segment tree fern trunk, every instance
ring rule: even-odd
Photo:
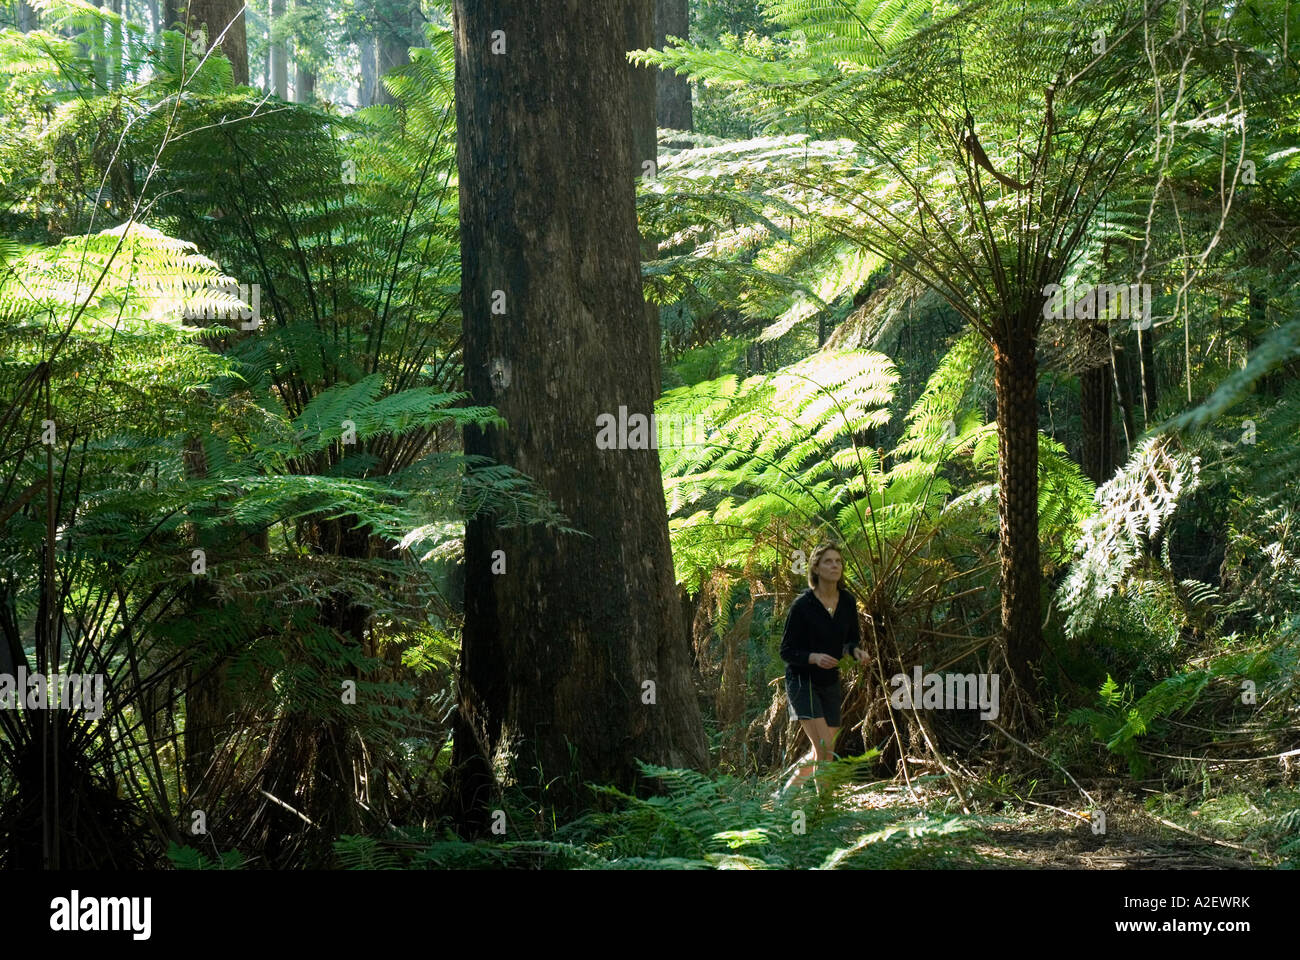
[[[1040,571],[1038,529],[1038,440],[1037,373],[1034,341],[1028,337],[1013,337],[994,346],[998,441],[998,485],[1002,628],[1009,664],[1021,689],[1031,693],[1035,687],[1032,669],[1040,657],[1042,643],[1040,613]]]
[[[195,809],[202,809],[205,804],[202,782],[209,765],[215,756],[221,739],[217,731],[222,729],[234,707],[227,685],[228,668],[226,658],[209,658],[200,655],[197,662],[188,667],[186,673],[186,721],[184,731],[185,758],[184,765],[186,787]],[[196,535],[195,546],[204,550],[206,564],[217,566],[224,559],[233,539],[226,531],[201,529]],[[210,610],[217,605],[216,592],[207,574],[194,577],[186,614],[198,622],[204,610]],[[198,437],[189,437],[183,460],[186,477],[199,480],[209,477],[204,446]],[[146,712],[146,728],[151,738],[157,737],[153,705]]]
[[[455,6],[456,82],[462,245],[465,384],[476,404],[494,404],[510,423],[507,431],[466,428],[465,450],[515,467],[540,481],[583,537],[563,536],[538,526],[498,528],[490,517],[476,516],[467,523],[465,617],[454,747],[454,802],[465,824],[480,825],[491,817],[496,787],[491,764],[499,750],[506,774],[550,803],[577,797],[578,778],[633,787],[636,759],[673,766],[703,768],[708,755],[675,591],[658,451],[596,448],[598,415],[652,411],[659,351],[642,302],[636,221],[625,2],[594,0],[578,9],[558,0],[458,0]],[[532,43],[538,22],[547,25],[547,44]],[[642,16],[650,17],[649,0],[636,0]]]

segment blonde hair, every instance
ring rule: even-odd
[[[808,581],[810,588],[816,588],[819,582],[819,578],[815,570],[825,553],[832,550],[840,554],[843,560],[843,552],[835,542],[826,541],[820,544],[813,550],[808,563]],[[840,579],[843,583],[843,572]]]

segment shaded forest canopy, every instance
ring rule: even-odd
[[[17,0],[0,15],[0,855],[3,868],[882,868],[998,865],[1295,867],[1300,853],[1298,669],[1300,590],[1300,4],[1113,0],[594,0],[584,5],[506,0],[257,0]],[[865,656],[839,661],[843,720],[812,781],[789,780],[816,752],[789,703],[780,643],[816,546],[835,543]],[[942,696],[967,681],[993,705]]]

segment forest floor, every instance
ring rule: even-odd
[[[1267,821],[1269,803],[1257,804],[1244,794],[1221,795],[1197,804],[1180,803],[1175,796],[1128,781],[1099,781],[1085,786],[1105,815],[1105,830],[1093,833],[1089,805],[1076,788],[1054,796],[1037,793],[1032,801],[1010,798],[979,801],[970,815],[954,809],[953,793],[944,782],[915,783],[915,797],[902,785],[844,786],[835,793],[835,805],[860,810],[864,815],[898,813],[901,827],[912,817],[942,817],[955,819],[962,829],[945,837],[943,862],[914,865],[1017,869],[1230,869],[1275,868],[1282,859],[1266,850],[1267,844],[1240,844],[1223,836],[1250,834],[1248,820]],[[1191,828],[1175,821],[1174,817],[1191,823]]]

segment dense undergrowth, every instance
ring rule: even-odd
[[[461,429],[497,421],[494,410],[468,405],[461,366],[452,36],[439,28],[387,82],[398,102],[343,117],[321,106],[276,104],[232,85],[226,61],[186,59],[178,34],[124,49],[123,86],[95,88],[106,50],[50,32],[1,32],[0,413],[0,662],[102,671],[111,679],[102,721],[58,717],[66,866],[147,868],[854,869],[1116,864],[1143,851],[1288,869],[1300,862],[1300,386],[1300,274],[1291,239],[1300,229],[1297,93],[1260,22],[1223,12],[1169,38],[1154,84],[1195,77],[1199,105],[1175,107],[1149,156],[1102,188],[1060,268],[1072,284],[1138,275],[1155,289],[1153,331],[1116,316],[1053,318],[1038,329],[1037,506],[1043,636],[1036,717],[891,711],[886,694],[894,671],[1001,672],[998,475],[993,347],[956,305],[971,289],[939,295],[916,262],[872,238],[882,204],[927,239],[952,228],[954,256],[974,255],[961,194],[945,192],[948,159],[895,125],[916,182],[888,175],[857,135],[875,95],[863,85],[917,42],[974,88],[1016,80],[1002,47],[948,49],[928,3],[862,3],[861,29],[826,4],[780,0],[764,35],[677,47],[650,58],[711,84],[693,140],[664,135],[658,176],[640,183],[638,215],[659,249],[642,274],[663,326],[663,415],[704,418],[707,437],[659,450],[674,565],[710,747],[710,773],[645,766],[636,793],[589,783],[577,809],[506,783],[488,835],[469,837],[445,811],[460,638],[464,520],[478,512],[567,530],[555,506],[521,474],[462,454]],[[872,666],[845,665],[845,725],[820,789],[772,797],[807,744],[787,714],[778,652],[786,611],[806,582],[807,552],[828,537],[841,545]],[[44,741],[30,711],[0,712],[0,866],[38,865]],[[1007,170],[1030,149],[992,96],[978,118],[992,161]],[[1228,192],[1247,129],[1257,181]],[[44,5],[79,30],[103,15],[54,0]],[[995,218],[1020,209],[1012,188],[991,198]],[[1100,402],[1113,435],[1087,413]]]

